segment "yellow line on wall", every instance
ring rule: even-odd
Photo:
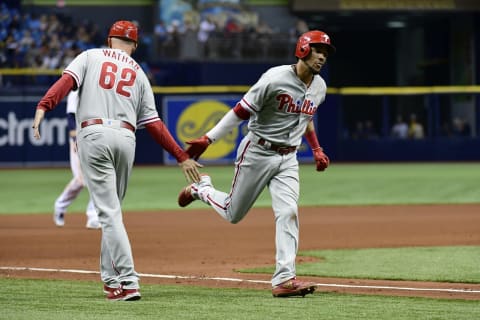
[[[236,93],[240,92],[242,93],[247,91],[251,86],[190,86],[162,87],[154,86],[153,89],[154,93],[172,94],[187,93],[230,93],[234,92]]]
[[[455,85],[453,86],[431,86],[377,87],[344,87],[336,88],[334,87],[328,88],[327,93],[331,94],[350,95],[402,95],[439,94],[474,93],[480,93],[480,85]],[[247,91],[251,87],[246,85],[213,85],[209,86],[153,86],[154,93],[163,94],[178,94],[201,93],[242,93]],[[56,75],[60,76],[62,73],[62,69],[17,68],[5,68],[0,70],[0,75],[9,76],[24,76],[47,75]]]
[[[410,87],[348,87],[338,88],[336,92],[331,93],[337,93],[343,95],[410,95],[414,94],[451,93],[480,93],[480,86],[474,85],[468,86],[452,86]]]

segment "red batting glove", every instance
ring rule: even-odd
[[[324,171],[329,165],[330,161],[327,155],[324,153],[322,148],[320,147],[318,148],[311,151],[313,151],[313,155],[316,162],[316,170],[319,171]]]
[[[205,151],[212,142],[206,135],[203,136],[197,139],[185,142],[189,145],[189,146],[186,151],[187,153],[192,159],[197,160]]]

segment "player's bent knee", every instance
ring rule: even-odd
[[[296,208],[290,207],[292,208],[283,208],[281,211],[277,212],[276,213],[276,220],[297,220],[298,216],[298,212]]]
[[[242,219],[241,218],[239,219],[230,220],[230,223],[233,224],[238,224]]]
[[[76,177],[73,182],[72,187],[73,188],[76,190],[80,191],[85,185],[83,179],[78,179],[80,178]]]
[[[83,176],[79,175],[80,176],[76,176],[75,178],[78,182],[80,184],[84,187],[86,184],[84,178],[83,180]]]
[[[240,222],[244,217],[246,213],[240,215],[238,214],[230,214],[228,217],[228,221],[232,224],[236,224]]]

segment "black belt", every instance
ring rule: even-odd
[[[285,155],[293,152],[297,150],[297,147],[295,146],[283,146],[270,143],[270,145],[269,149],[278,153],[282,155]],[[265,146],[267,143],[266,139],[260,138],[257,143],[262,146]]]
[[[101,119],[89,119],[82,122],[81,123],[81,128],[87,127],[87,126],[99,124],[103,124],[105,122]],[[120,121],[120,127],[128,129],[132,131],[133,132],[135,132],[135,127],[133,126],[129,123],[125,121]]]

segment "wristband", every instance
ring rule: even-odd
[[[305,135],[304,135],[306,139],[312,150],[313,151],[318,149],[321,148],[318,141],[315,130],[313,130],[306,132]]]

